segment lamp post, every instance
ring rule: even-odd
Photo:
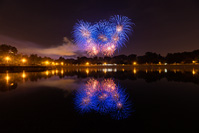
[[[49,65],[49,61],[45,61],[45,64],[48,65]]]
[[[5,59],[7,63],[7,65],[10,59],[10,57],[8,56],[6,57],[5,58]]]
[[[24,66],[24,64],[27,60],[24,58],[21,60],[23,64]]]

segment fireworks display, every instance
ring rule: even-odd
[[[79,47],[87,52],[90,56],[94,56],[99,54],[100,52],[104,55],[107,56],[111,56],[116,50],[117,49],[125,45],[125,44],[129,37],[128,36],[132,31],[132,26],[133,24],[129,18],[125,16],[116,15],[111,17],[110,17],[109,21],[105,20],[102,20],[97,23],[93,24],[86,22],[82,20],[77,22],[74,28],[73,34],[75,41],[75,42]]]
[[[130,115],[133,110],[132,109],[132,105],[128,98],[128,96],[125,91],[125,90],[118,86],[114,83],[114,80],[110,79],[106,79],[100,82],[94,79],[90,79],[84,87],[77,91],[74,101],[75,105],[75,107],[81,114],[93,111],[97,112],[103,115],[106,114],[110,114],[110,115],[113,119],[117,119],[117,120],[126,118]]]

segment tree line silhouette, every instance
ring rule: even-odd
[[[22,58],[26,58],[28,60],[27,65],[42,65],[42,62],[48,61],[51,62],[62,62],[67,65],[76,64],[86,64],[84,63],[88,62],[91,64],[104,64],[105,62],[108,64],[133,64],[131,63],[136,62],[139,64],[152,64],[165,63],[169,64],[178,63],[184,64],[191,63],[195,63],[199,62],[199,49],[191,52],[168,53],[166,56],[163,56],[154,52],[146,52],[145,55],[141,56],[137,56],[136,54],[125,55],[121,55],[109,57],[106,56],[102,57],[96,57],[98,56],[92,57],[85,57],[87,56],[79,57],[75,58],[77,59],[72,58],[62,57],[62,56],[57,59],[53,59],[49,57],[42,57],[36,54],[30,54],[29,56],[24,54],[18,53],[18,49],[16,47],[4,44],[3,44],[1,45],[0,46],[0,64],[5,64],[5,57],[8,56],[12,58],[12,64],[20,65],[19,64],[19,63]]]

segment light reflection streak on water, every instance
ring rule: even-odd
[[[10,78],[8,72],[6,74],[5,80],[6,78],[6,82],[8,85]]]
[[[46,76],[50,75],[49,74],[49,71],[48,70],[45,72]]]
[[[25,71],[23,71],[22,76],[23,79],[26,78],[26,74]]]
[[[134,68],[133,71],[134,74],[138,73],[137,72],[136,68]]]
[[[160,75],[162,71],[162,70],[160,68],[158,71]]]
[[[53,69],[52,72],[53,76],[55,73],[55,71]]]
[[[56,69],[55,72],[57,74],[60,72]]]
[[[194,76],[196,73],[196,72],[193,68],[192,73]]]
[[[109,115],[114,119],[121,120],[119,119],[124,119],[130,116],[133,111],[132,103],[131,102],[128,98],[128,94],[124,91],[126,90],[122,88],[121,87],[116,85],[113,79],[105,79],[101,82],[95,79],[89,79],[84,87],[80,88],[75,95],[74,101],[76,110],[80,113],[82,114],[90,112],[96,112],[102,115]]]
[[[62,68],[61,72],[62,76],[64,74],[64,70]]]
[[[125,69],[123,67],[119,68],[84,68],[76,69],[78,68],[70,69],[63,68],[52,70],[47,70],[43,72],[26,72],[24,71],[20,73],[8,73],[10,72],[4,73],[0,73],[0,78],[1,76],[0,83],[4,86],[10,86],[10,83],[24,83],[28,81],[35,81],[43,79],[47,79],[51,80],[51,78],[55,78],[58,79],[70,76],[79,76],[79,78],[85,78],[86,73],[86,77],[90,77],[102,75],[100,76],[108,76],[108,77],[112,76],[117,79],[117,78],[121,78],[122,74],[124,79],[127,79],[132,76],[135,79],[141,78],[145,80],[147,80],[148,76],[146,75],[150,75],[150,77],[154,77],[154,81],[157,81],[158,78],[160,79],[165,78],[169,80],[169,81],[173,80],[174,81],[183,81],[181,82],[187,81],[193,83],[198,84],[197,82],[199,78],[198,69],[196,68],[191,68],[187,70],[185,69],[174,68],[172,69],[161,68],[157,69],[149,68],[139,69],[139,67],[133,67],[130,69]],[[189,78],[191,74],[195,78]],[[157,78],[156,76],[160,75]],[[145,75],[142,74],[145,73]]]
[[[88,68],[85,70],[87,75],[89,74],[89,69]]]

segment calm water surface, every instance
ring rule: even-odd
[[[121,69],[123,70],[110,69],[64,69],[50,70],[43,72],[32,72],[10,73],[0,73],[0,132],[86,132],[139,132],[137,133],[146,132],[199,132],[199,117],[199,71],[193,69],[192,71],[176,70],[171,71],[166,69],[160,70],[136,70],[138,69],[129,70]]]

